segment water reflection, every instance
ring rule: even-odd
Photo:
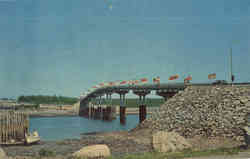
[[[58,140],[70,138],[80,138],[80,134],[82,133],[97,132],[120,131],[121,130],[129,130],[135,127],[139,122],[138,115],[127,115],[126,118],[126,124],[120,124],[120,121],[119,116],[114,120],[113,121],[91,120],[85,118],[79,117],[53,117],[31,118],[30,121],[30,130],[38,130],[39,134],[40,135],[42,140]]]

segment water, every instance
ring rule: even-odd
[[[106,131],[104,132],[114,131],[125,130],[129,130],[135,127],[139,122],[139,116],[137,115],[127,115],[126,124],[127,125],[121,125],[120,123],[119,116],[117,119],[110,122],[107,122],[99,120],[90,120],[85,118],[79,117],[48,117],[34,118],[30,118],[30,131],[37,130],[41,138],[41,140],[46,141],[58,140],[65,139],[79,139],[81,133],[96,132],[101,132]]]

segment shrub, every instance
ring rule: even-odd
[[[56,154],[54,151],[42,148],[39,152],[39,156],[44,157],[49,157],[57,155]]]

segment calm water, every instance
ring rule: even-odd
[[[139,122],[139,116],[137,115],[127,115],[126,125],[120,125],[120,122],[119,117],[111,122],[106,122],[98,120],[89,120],[85,118],[79,117],[50,117],[34,118],[30,118],[30,130],[37,130],[42,140],[58,140],[70,138],[80,138],[80,134],[82,133],[93,132],[113,131],[122,130],[129,130],[135,127]]]

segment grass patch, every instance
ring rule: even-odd
[[[238,148],[220,148],[218,149],[202,151],[194,151],[190,149],[187,149],[181,152],[160,153],[158,152],[150,152],[142,154],[129,155],[129,154],[122,157],[110,157],[106,159],[180,159],[194,157],[212,156],[227,155],[235,155],[239,153],[240,151],[244,151],[242,149]]]
[[[63,145],[68,144],[64,141],[56,141],[56,144],[59,145]]]

